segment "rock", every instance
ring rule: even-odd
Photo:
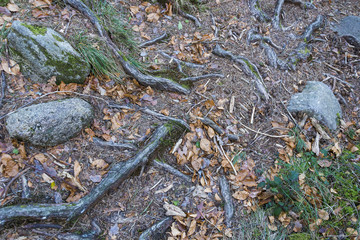
[[[18,21],[14,21],[12,24],[11,30],[8,36],[8,40],[10,49],[15,61],[19,63],[22,72],[25,77],[37,82],[46,83],[51,77],[56,76],[58,85],[62,80],[66,83],[83,83],[85,79],[89,74],[90,70],[90,66],[87,62],[83,60],[81,55],[57,32],[49,28],[29,24]]]
[[[55,101],[33,105],[25,108],[20,109],[10,115],[6,120],[6,127],[11,137],[24,141],[30,142],[31,144],[41,146],[52,146],[63,143],[81,131],[83,127],[89,125],[93,118],[93,107],[87,102],[78,98],[72,98]]]
[[[304,112],[320,121],[330,129],[334,131],[337,127],[337,122],[338,114],[341,118],[342,113],[340,105],[338,101],[334,95],[331,89],[325,84],[321,82],[309,81],[302,92],[296,94],[291,97],[288,107],[289,112]]]
[[[360,49],[360,17],[356,16],[348,16],[343,19],[340,22],[335,28],[335,31],[338,32],[339,36],[344,37],[347,42],[354,46],[356,47],[354,48]]]

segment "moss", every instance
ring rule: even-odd
[[[293,234],[289,235],[287,239],[292,240],[308,240],[312,239],[310,234],[306,233],[295,233],[297,234]]]
[[[7,0],[0,0],[0,6],[2,7],[4,7],[11,1]]]
[[[35,25],[25,24],[27,23],[22,23],[20,24],[26,27],[36,35],[45,35],[47,31],[47,28],[45,27]]]
[[[64,40],[60,37],[54,34],[51,35],[56,39],[56,40],[60,42],[64,42]]]
[[[246,64],[249,68],[252,73],[259,79],[261,79],[258,73],[255,69],[253,65],[247,60],[246,59],[242,59]]]

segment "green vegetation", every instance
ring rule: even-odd
[[[11,0],[0,0],[0,5],[1,7],[5,7],[10,1]]]
[[[0,30],[0,56],[3,56],[3,54],[5,50],[5,39],[6,39],[8,34],[10,30],[11,29],[6,29],[6,25],[7,23],[5,22]]]
[[[92,39],[83,32],[81,32],[74,36],[73,35],[73,40],[78,51],[86,60],[92,67],[92,73],[97,76],[108,75],[108,76],[116,79],[123,74],[122,68],[116,61],[112,55],[110,51],[105,45],[106,44],[97,39]]]
[[[35,25],[25,24],[27,23],[22,23],[20,24],[26,27],[36,35],[45,35],[47,31],[47,28],[45,27]]]
[[[271,210],[273,216],[277,217],[283,212],[287,213],[292,212],[299,216],[298,219],[302,224],[302,234],[308,234],[306,237],[298,233],[288,236],[288,239],[313,239],[329,235],[337,235],[346,232],[346,229],[358,229],[359,219],[360,215],[358,209],[360,205],[360,165],[357,160],[360,154],[359,150],[352,152],[348,150],[344,150],[340,156],[336,156],[331,151],[331,146],[321,150],[321,156],[317,157],[313,152],[304,152],[305,143],[298,135],[296,128],[293,132],[296,138],[296,145],[297,157],[291,157],[289,163],[279,161],[280,173],[271,180],[267,178],[265,182],[260,183],[258,187],[264,187],[275,195],[274,199],[266,205],[267,209]],[[353,141],[358,137],[352,128],[345,133],[348,138],[356,144],[357,149],[360,149],[359,141]]]

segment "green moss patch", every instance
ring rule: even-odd
[[[20,24],[26,27],[36,35],[45,35],[47,31],[47,28],[45,27],[34,25],[27,24],[25,23]]]

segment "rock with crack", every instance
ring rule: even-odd
[[[90,66],[74,48],[58,33],[52,29],[18,21],[14,21],[12,24],[11,30],[8,36],[8,40],[10,49],[15,61],[19,63],[22,72],[24,76],[36,82],[46,83],[51,77],[55,76],[58,84],[62,81],[66,83],[83,83],[90,72]]]
[[[41,146],[52,146],[63,143],[79,133],[84,127],[90,124],[94,117],[93,108],[88,102],[78,98],[70,98],[68,99],[48,102],[34,105],[20,109],[11,114],[6,120],[6,127],[11,137],[18,139],[22,141],[26,141],[34,145]]]
[[[337,118],[342,115],[341,107],[338,101],[334,95],[331,89],[325,84],[321,82],[313,81],[309,81],[302,92],[296,94],[291,97],[288,107],[287,107],[290,112],[304,112],[309,115],[314,117],[325,125],[332,130],[336,130],[337,126]]]
[[[343,19],[340,22],[335,28],[335,31],[338,32],[339,36],[344,37],[347,42],[354,46],[356,47],[354,48],[360,49],[360,17],[356,16],[348,16]]]

